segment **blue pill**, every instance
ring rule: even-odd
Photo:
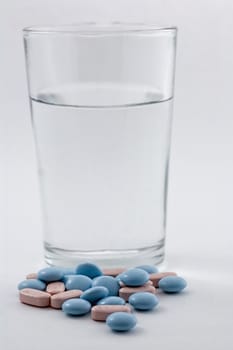
[[[101,276],[103,274],[99,267],[96,265],[92,263],[85,263],[78,265],[76,268],[76,274],[84,275],[90,277],[92,279],[96,277]]]
[[[125,305],[126,303],[124,299],[120,297],[116,296],[110,296],[99,300],[97,303],[99,305]]]
[[[139,293],[135,293],[130,296],[128,301],[134,308],[138,310],[142,310],[146,311],[151,310],[159,303],[158,299],[154,294],[147,292],[137,292]]]
[[[177,293],[181,291],[187,286],[187,282],[181,277],[177,276],[168,276],[163,278],[159,281],[158,285],[161,290],[168,293]]]
[[[133,286],[131,287],[141,286],[146,283],[149,279],[149,274],[145,271],[141,269],[135,268],[133,268],[126,271],[121,274],[120,279],[126,286]]]
[[[89,301],[90,303],[94,303],[98,301],[100,299],[107,297],[109,292],[107,288],[102,286],[95,286],[97,287],[93,287],[85,291],[80,297],[82,299]]]
[[[76,298],[72,299],[69,299],[65,301],[62,305],[62,310],[68,315],[70,315],[79,316],[87,314],[91,309],[91,305],[88,301]]]
[[[48,268],[44,268],[39,271],[37,277],[39,279],[46,282],[52,282],[62,280],[62,279],[64,275],[62,269],[54,267],[46,267]]]
[[[18,284],[18,289],[20,290],[25,288],[29,288],[36,289],[42,291],[44,291],[46,288],[46,284],[43,282],[39,280],[35,279],[27,279],[29,280],[24,280]]]
[[[121,276],[122,278],[123,273],[118,274],[115,278],[119,283],[121,280]]]
[[[82,275],[70,275],[66,277],[68,278],[66,279],[65,277],[65,286],[67,290],[79,289],[80,290],[84,291],[92,287],[92,281],[89,277]]]
[[[159,271],[157,267],[153,265],[139,265],[141,266],[137,266],[136,268],[141,269],[145,271],[150,274],[154,273],[158,273]]]
[[[76,273],[75,268],[70,268],[66,267],[68,268],[61,268],[62,271],[64,275],[75,275]]]
[[[114,331],[128,331],[135,327],[137,322],[136,317],[132,314],[124,312],[116,312],[109,315],[106,320],[106,324]]]
[[[62,279],[62,281],[66,284],[67,281],[71,278],[72,280],[72,278],[77,276],[76,274],[66,274],[68,275],[64,275]],[[83,276],[84,275],[79,275],[79,276]],[[85,275],[84,277],[86,277]]]
[[[120,286],[118,282],[114,277],[108,276],[98,276],[100,277],[96,277],[93,281],[92,287],[98,286],[102,286],[107,288],[109,292],[109,296],[117,296],[120,288]]]

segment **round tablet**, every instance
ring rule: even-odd
[[[92,281],[89,277],[82,275],[69,275],[66,280],[65,283],[66,290],[71,290],[76,289],[84,291],[92,287]]]
[[[147,310],[152,310],[159,302],[158,298],[153,294],[148,292],[140,292],[138,293],[133,294],[129,297],[128,301],[135,309],[140,310],[149,311]]]
[[[118,282],[114,277],[110,276],[100,276],[96,278],[95,278],[92,285],[93,287],[98,286],[102,286],[107,288],[109,292],[109,296],[117,296],[120,288],[120,286]]]
[[[39,279],[46,282],[52,282],[62,280],[62,279],[64,275],[62,269],[54,267],[48,267],[43,269],[42,269],[39,271],[37,276],[38,278]]]
[[[76,273],[76,269],[74,268],[64,267],[60,269],[62,270],[64,275],[75,275]]]
[[[76,274],[84,275],[90,277],[92,279],[94,278],[102,275],[102,272],[98,266],[92,263],[81,263],[83,264],[79,264],[76,268]]]
[[[125,312],[114,312],[108,316],[106,320],[106,324],[114,331],[128,331],[135,327],[137,322],[136,317],[132,314]]]
[[[21,290],[26,288],[35,289],[42,291],[44,291],[46,288],[46,284],[42,281],[35,279],[28,279],[21,281],[18,285],[18,289]]]
[[[141,269],[136,268],[132,268],[132,269],[127,270],[121,274],[120,279],[126,286],[141,286],[145,284],[149,279],[149,274],[145,271]]]
[[[88,301],[80,299],[68,299],[70,300],[66,300],[62,305],[62,311],[68,315],[75,315],[79,316],[87,314],[91,309],[91,305]]]
[[[141,265],[136,267],[145,271],[150,274],[153,273],[158,273],[158,271],[159,271],[157,267],[153,265]]]
[[[100,299],[107,297],[109,292],[107,288],[102,286],[98,286],[90,288],[83,293],[80,297],[82,299],[89,301],[90,303],[94,303],[98,301]]]
[[[102,299],[101,299],[96,303],[99,305],[125,305],[126,303],[124,299],[120,297],[116,296],[109,296],[107,297],[106,297]]]
[[[158,285],[161,290],[168,293],[177,293],[181,291],[187,286],[187,282],[181,277],[177,276],[168,276],[163,278],[159,281]]]

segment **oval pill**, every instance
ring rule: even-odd
[[[66,285],[66,283],[71,276],[71,280],[73,277],[74,276],[78,276],[75,274],[70,274],[72,275],[68,274],[70,275],[64,275],[62,279],[62,280]]]
[[[62,311],[68,315],[70,315],[79,316],[87,314],[91,309],[91,305],[87,300],[79,299],[68,299],[70,300],[66,300],[62,305]]]
[[[50,294],[46,292],[34,289],[28,288],[24,288],[26,289],[21,289],[19,293],[19,298],[22,303],[33,306],[40,307],[48,307],[50,303]]]
[[[159,281],[158,285],[161,290],[168,293],[178,293],[184,289],[187,285],[187,283],[182,277],[176,276],[168,276],[163,278]]]
[[[42,281],[35,279],[28,279],[23,281],[22,281],[18,284],[18,288],[19,290],[27,288],[36,289],[42,291],[44,291],[46,288],[46,284]]]
[[[84,291],[92,287],[92,280],[88,277],[84,275],[69,275],[65,283],[65,286],[67,290],[78,289]]]
[[[150,280],[146,282],[143,286],[148,286],[149,285],[153,286],[152,280],[151,282]],[[126,287],[126,285],[121,281],[117,282],[119,283],[120,287]],[[135,288],[137,288],[136,286]]]
[[[126,301],[128,301],[129,298],[132,294],[142,292],[148,292],[154,294],[156,294],[156,290],[154,286],[148,285],[143,285],[145,286],[137,287],[126,287],[120,288],[119,292],[119,296],[125,300]]]
[[[150,274],[154,273],[158,273],[158,271],[159,271],[157,267],[153,265],[141,265],[136,267],[145,271]]]
[[[65,284],[69,276],[77,275],[76,274],[75,268],[62,268],[63,276],[62,280]]]
[[[89,289],[82,293],[83,294],[79,297],[82,299],[89,301],[90,303],[94,303],[98,301],[100,299],[107,297],[109,292],[108,293],[108,289],[105,287],[100,286],[96,286],[96,287],[89,288]]]
[[[46,288],[46,292],[50,293],[51,295],[64,292],[65,290],[65,286],[63,282],[57,281],[59,282],[52,282],[48,284]]]
[[[61,309],[63,303],[67,300],[75,298],[79,298],[82,293],[82,291],[80,290],[69,290],[71,291],[67,291],[60,293],[52,295],[50,299],[50,306],[53,308],[57,309]]]
[[[75,275],[76,273],[75,268],[62,267],[61,269],[64,275]]]
[[[150,276],[149,277],[153,284],[155,288],[158,288],[158,284],[161,279],[167,276],[176,276],[178,275],[174,272],[162,272],[160,273],[150,274]]]
[[[84,275],[87,276],[92,279],[94,278],[102,275],[102,272],[98,266],[92,263],[82,263],[84,264],[79,264],[76,268],[76,274]]]
[[[135,309],[140,310],[148,311],[153,309],[159,302],[158,298],[153,294],[148,292],[141,292],[133,294],[129,297],[128,301]]]
[[[123,274],[123,273],[124,272],[120,273],[115,277],[118,282],[120,283],[121,282],[121,278]]]
[[[125,305],[126,303],[124,299],[118,296],[110,296],[106,297],[102,299],[101,299],[96,303],[99,305]]]
[[[104,276],[105,275],[115,277],[119,275],[120,274],[126,270],[124,268],[120,268],[120,267],[118,268],[106,268],[102,270]]]
[[[141,269],[133,268],[128,270],[127,270],[121,274],[120,279],[126,286],[130,286],[135,287],[144,285],[149,279],[149,274],[145,271]]]
[[[108,316],[106,320],[106,324],[114,331],[128,331],[135,327],[137,322],[136,318],[133,314],[125,312],[115,312]]]
[[[118,282],[114,277],[110,276],[100,276],[96,278],[93,281],[92,285],[93,287],[98,286],[102,286],[107,288],[109,292],[109,296],[117,296],[119,291],[120,286]]]
[[[91,308],[91,316],[93,320],[98,321],[105,321],[107,317],[111,314],[115,312],[126,312],[130,313],[131,312],[131,308],[129,306],[125,305],[97,305]]]
[[[62,280],[62,279],[64,275],[62,271],[62,269],[54,267],[49,267],[41,269],[38,273],[38,279],[39,279],[46,282],[52,282]]]

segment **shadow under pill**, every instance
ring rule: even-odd
[[[127,338],[130,336],[134,337],[138,335],[138,336],[144,333],[144,329],[142,327],[138,326],[136,326],[136,327],[132,329],[129,331],[118,331],[110,330],[109,329],[108,334],[124,337],[128,337]]]
[[[161,298],[182,298],[186,296],[190,296],[188,295],[192,294],[190,290],[186,289],[188,290],[186,290],[179,292],[160,292],[162,293],[158,296]]]
[[[65,316],[71,319],[85,319],[90,318],[90,313],[83,315],[75,315],[65,314]]]

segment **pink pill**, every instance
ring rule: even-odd
[[[46,292],[41,291],[34,289],[29,288],[25,288],[19,291],[19,298],[22,303],[34,306],[41,307],[48,307],[50,303],[50,294]]]
[[[79,298],[83,292],[80,290],[69,290],[71,291],[67,291],[60,293],[52,295],[51,298],[50,304],[52,308],[59,309],[61,309],[62,305],[66,300],[75,298]]]
[[[142,292],[148,292],[154,294],[156,294],[156,290],[155,287],[149,284],[145,284],[145,285],[138,287],[124,287],[120,288],[119,292],[119,296],[123,298],[126,301],[128,301],[129,298],[132,294]]]
[[[152,281],[154,287],[157,288],[158,288],[158,284],[160,280],[164,277],[171,276],[176,276],[178,275],[174,272],[162,272],[160,273],[156,273],[150,274],[150,281]]]
[[[130,313],[131,312],[131,308],[129,306],[125,305],[97,305],[91,308],[91,316],[93,320],[98,321],[105,321],[107,317],[111,314],[115,312],[126,312]]]
[[[102,269],[103,275],[105,275],[115,277],[126,270],[125,268],[120,268],[120,267],[118,268],[108,268]]]
[[[65,291],[65,286],[63,282],[52,282],[48,284],[46,288],[46,291],[52,295],[59,293],[61,293]]]

